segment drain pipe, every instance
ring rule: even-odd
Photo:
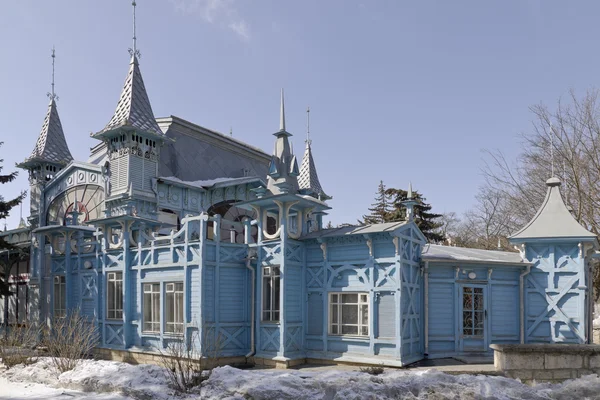
[[[531,265],[527,265],[524,272],[520,274],[520,343],[523,344],[525,343],[525,319],[524,300],[525,296],[524,295],[524,277],[529,274],[531,269]]]
[[[429,311],[428,282],[428,273],[429,261],[425,261],[424,272],[424,338],[425,346],[424,357],[427,358],[428,356],[429,339],[428,324]]]
[[[251,261],[255,258],[250,256],[246,260],[246,267],[250,270],[252,274],[251,283],[251,348],[249,353],[245,355],[246,359],[253,356],[255,353],[255,277],[256,271],[251,265]]]

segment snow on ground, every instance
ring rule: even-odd
[[[169,386],[161,367],[149,365],[131,365],[119,362],[84,360],[74,370],[58,375],[53,368],[50,359],[42,358],[37,363],[27,366],[18,366],[0,373],[0,399],[53,399],[82,398],[98,400],[119,399],[185,399],[271,400],[280,399],[340,400],[387,399],[556,399],[564,400],[600,399],[600,377],[593,375],[556,385],[544,384],[529,386],[515,380],[496,376],[450,375],[435,370],[417,371],[391,369],[376,377],[362,372],[332,369],[294,370],[241,370],[230,367],[215,368],[210,378],[188,395],[178,397]]]
[[[335,371],[315,372],[262,370],[258,371],[246,370],[241,371],[231,367],[222,367],[214,370],[209,380],[202,387],[202,399],[214,399],[241,400],[250,398],[255,399],[321,399],[325,400],[400,399],[571,399],[600,399],[600,378],[594,375],[556,385],[542,384],[531,387],[513,379],[492,376],[450,375],[434,370],[413,372],[402,370],[391,370],[375,377],[362,372]]]

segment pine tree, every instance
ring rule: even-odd
[[[20,195],[13,199],[5,201],[3,196],[0,194],[0,220],[7,218],[11,209],[19,205],[27,193],[23,192]],[[2,257],[2,261],[4,261],[5,255],[4,253],[9,253],[9,251],[21,252],[21,249],[9,243],[0,235],[0,257]],[[10,292],[6,274],[0,274],[0,297],[7,296],[11,294]],[[18,173],[17,171],[4,175],[0,174],[0,184],[10,183],[17,177]],[[8,256],[6,256],[9,269],[12,263]],[[1,265],[4,267],[5,271],[7,267],[6,265]],[[0,159],[0,164],[3,163],[3,159]],[[0,173],[2,170],[2,165],[0,165]],[[4,143],[0,142],[0,146]]]
[[[443,223],[441,220],[442,214],[431,213],[432,206],[425,202],[426,198],[416,191],[413,191],[413,198],[419,202],[414,209],[416,223],[429,242],[439,243],[445,240],[445,237],[438,232]],[[392,200],[393,210],[387,215],[389,215],[385,222],[391,222],[404,221],[406,218],[406,209],[401,203],[407,199],[407,191],[401,189],[389,188],[386,193]]]
[[[361,224],[374,224],[387,222],[389,215],[392,210],[390,199],[390,195],[386,193],[386,188],[383,182],[381,180],[375,197],[375,201],[368,210],[369,210],[370,214],[362,216],[363,220],[358,222]]]

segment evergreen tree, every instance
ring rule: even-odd
[[[429,242],[440,243],[446,239],[441,233],[439,228],[443,225],[443,221],[441,220],[442,214],[431,213],[432,206],[424,201],[427,199],[414,190],[412,198],[420,202],[414,208],[415,220],[416,224],[425,236]],[[389,188],[385,192],[392,200],[393,209],[389,214],[385,222],[394,222],[406,220],[406,209],[401,203],[407,199],[407,191],[401,189]]]
[[[374,224],[388,222],[389,216],[392,211],[393,211],[390,200],[390,195],[386,193],[386,188],[383,182],[381,180],[375,197],[375,201],[368,210],[369,210],[370,214],[362,216],[363,220],[358,222],[361,224]]]
[[[20,195],[13,199],[5,201],[3,196],[0,194],[0,220],[7,219],[11,209],[19,205],[27,193],[23,192]],[[9,252],[13,251],[16,253],[20,253],[21,249],[8,243],[1,235],[0,237],[0,256],[3,262],[5,258],[7,258],[6,262],[10,265],[11,261],[8,256]],[[10,292],[6,274],[0,274],[0,297],[11,295]],[[6,175],[0,174],[0,184],[3,184],[11,182],[17,177],[18,173],[16,171]],[[0,173],[2,170],[2,165],[0,165]],[[4,264],[2,269],[7,269]],[[0,159],[0,163],[2,163],[4,159]],[[4,143],[0,142],[0,146]]]

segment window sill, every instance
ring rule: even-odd
[[[142,332],[142,336],[147,337],[160,337],[160,332]]]
[[[343,340],[343,339],[358,340],[364,340],[369,341],[370,337],[367,335],[340,335],[332,334],[328,333],[328,339]]]
[[[261,321],[260,324],[262,325],[266,325],[279,326],[281,324],[280,321]]]

